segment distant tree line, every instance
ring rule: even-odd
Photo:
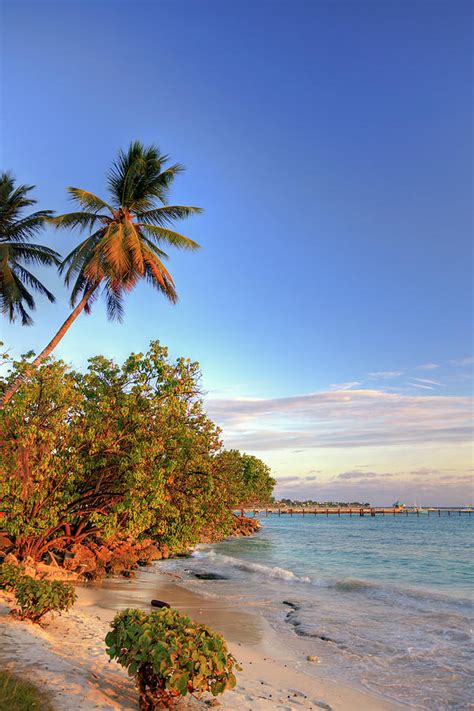
[[[302,500],[293,500],[288,498],[284,498],[273,502],[273,506],[296,507],[304,508],[315,507],[325,507],[329,508],[336,507],[350,507],[354,508],[359,507],[364,507],[366,508],[371,506],[371,504],[367,502],[363,503],[357,501],[349,502],[330,501]]]

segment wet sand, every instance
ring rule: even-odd
[[[177,577],[167,574],[160,575],[158,583],[156,573],[151,574],[147,571],[141,571],[135,579],[106,579],[100,583],[77,587],[80,603],[85,608],[92,606],[99,609],[103,617],[111,620],[117,611],[130,607],[139,607],[149,611],[151,599],[156,598],[167,602],[174,608],[196,620],[212,627],[222,634],[227,641],[251,645],[261,644],[270,630],[265,620],[254,614],[231,609],[228,604],[216,598],[200,596],[176,584]]]
[[[132,606],[150,610],[150,599],[157,598],[166,601],[182,612],[216,629],[226,637],[231,651],[243,666],[243,671],[238,674],[238,687],[218,698],[223,711],[315,711],[321,709],[340,711],[395,711],[399,706],[326,678],[322,666],[298,657],[283,645],[277,634],[257,612],[237,610],[218,598],[200,596],[181,587],[178,578],[158,572],[138,571],[134,579],[106,579],[101,584],[77,586],[78,600],[72,611],[49,622],[45,628],[14,620],[7,614],[12,598],[0,593],[0,666],[20,673],[49,693],[59,711],[121,710],[138,709],[137,697],[133,681],[118,664],[109,662],[105,653],[104,636],[116,611]],[[177,708],[208,708],[204,703],[190,701]]]

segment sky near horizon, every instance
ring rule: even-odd
[[[97,302],[90,317],[81,316],[57,349],[57,355],[80,368],[97,352],[119,359],[159,338],[172,352],[201,362],[208,412],[223,428],[225,444],[256,454],[270,464],[278,481],[277,495],[301,498],[452,504],[472,503],[472,212],[472,136],[471,3],[440,0],[291,2],[135,1],[30,2],[1,0],[1,165],[24,183],[35,184],[40,208],[69,211],[65,186],[81,186],[105,196],[105,175],[118,150],[134,139],[156,144],[188,168],[175,182],[170,202],[200,205],[206,210],[177,228],[203,245],[199,254],[172,252],[169,265],[181,300],[172,307],[143,284],[128,298],[123,325],[107,323],[103,303]],[[43,346],[68,313],[67,294],[54,273],[43,276],[58,297],[55,306],[39,299],[33,328],[0,323],[0,336],[14,355]],[[78,236],[48,231],[41,240],[67,254]]]

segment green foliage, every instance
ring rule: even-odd
[[[95,534],[106,540],[119,537],[151,537],[177,550],[203,540],[212,540],[231,532],[231,510],[245,500],[262,499],[270,492],[274,483],[266,466],[256,458],[222,450],[220,431],[206,415],[200,393],[200,373],[198,364],[183,358],[171,362],[167,349],[153,341],[147,353],[131,354],[122,365],[101,356],[90,358],[87,373],[71,371],[64,362],[52,359],[30,376],[15,397],[0,413],[0,497],[3,512],[2,526],[15,541],[20,558],[28,555],[37,560],[48,550],[66,548]],[[25,361],[14,363],[9,380],[25,370]]]
[[[241,455],[242,463],[242,489],[240,503],[246,505],[266,503],[270,501],[273,489],[277,481],[271,477],[271,470],[263,461],[252,455],[244,454]]]
[[[20,566],[6,563],[3,563],[0,567],[0,588],[9,591],[14,590],[20,580],[24,575],[22,568]]]
[[[0,671],[0,709],[7,709],[10,711],[52,711],[53,708],[46,696],[31,684],[5,671]]]
[[[128,609],[116,615],[112,623],[112,631],[108,633],[105,640],[109,656],[127,669],[130,676],[135,676],[140,695],[140,708],[144,710],[160,708],[170,708],[182,697],[189,693],[200,694],[209,691],[215,696],[235,686],[236,681],[233,671],[234,667],[240,671],[233,656],[229,654],[223,637],[202,624],[195,623],[175,610],[165,609],[149,614],[137,609]]]
[[[32,320],[28,310],[35,310],[34,292],[44,295],[49,301],[54,302],[54,296],[29,270],[29,265],[59,265],[59,254],[48,247],[38,244],[30,244],[31,239],[44,228],[45,222],[52,212],[43,210],[32,213],[26,216],[23,213],[26,208],[34,205],[37,201],[27,196],[35,186],[21,185],[15,186],[15,180],[7,173],[1,173],[0,178],[0,312],[6,315],[13,322],[19,317],[23,325],[32,325]]]
[[[222,486],[226,487],[229,498],[233,507],[264,504],[269,502],[276,482],[271,476],[270,468],[261,460],[251,455],[243,454],[236,450],[227,450],[219,453],[215,460],[215,468],[219,473]]]
[[[72,585],[57,581],[38,580],[24,575],[16,584],[15,589],[15,595],[19,608],[19,617],[22,619],[29,619],[35,622],[39,622],[48,612],[59,612],[68,610],[74,603],[77,597],[75,593]]]

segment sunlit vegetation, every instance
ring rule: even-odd
[[[149,711],[160,708],[172,708],[183,697],[189,694],[198,696],[207,691],[216,696],[235,686],[236,680],[233,670],[239,668],[233,656],[229,653],[224,639],[206,626],[192,621],[175,610],[167,609],[147,614],[138,609],[127,609],[115,616],[106,638],[107,652],[110,657],[126,668],[129,674],[135,678],[139,693],[140,710]]]
[[[200,393],[200,372],[198,364],[183,358],[171,361],[167,349],[154,341],[146,354],[131,354],[121,365],[102,356],[91,357],[86,372],[73,371],[63,361],[51,359],[27,378],[12,400],[2,411],[0,466],[0,498],[4,515],[0,523],[13,542],[16,556],[39,561],[50,553],[58,556],[78,544],[85,546],[99,541],[103,547],[118,540],[138,541],[148,538],[173,550],[182,550],[202,540],[215,540],[232,532],[235,518],[231,512],[243,504],[269,501],[274,483],[268,468],[256,458],[223,449],[220,430],[206,415]],[[26,360],[12,363],[6,385],[29,367]]]

